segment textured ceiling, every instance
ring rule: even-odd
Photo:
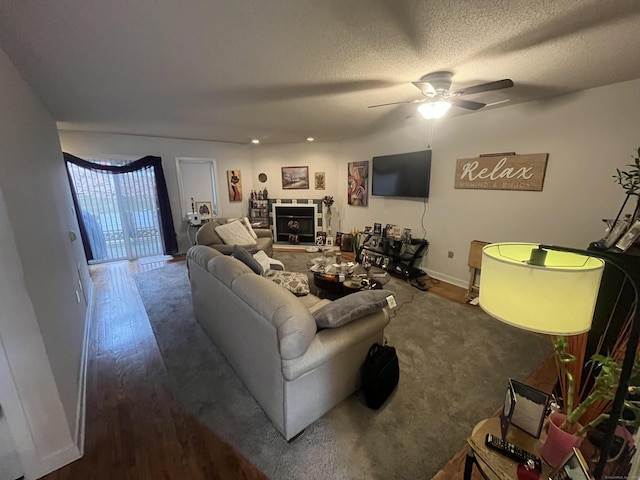
[[[484,102],[511,100],[491,108],[553,96],[640,77],[640,1],[512,0],[463,1],[441,0],[59,0],[53,1],[7,0],[0,2],[0,45],[64,129],[68,129],[248,143],[254,137],[265,143],[301,142],[310,134],[320,141],[338,141],[366,134],[391,125],[422,121],[414,116],[416,104],[367,109],[368,105],[418,99],[422,94],[410,83],[435,70],[453,71],[453,89],[506,78],[514,80],[514,88],[465,97]],[[447,115],[474,114],[454,107]]]

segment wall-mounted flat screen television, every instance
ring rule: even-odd
[[[372,195],[377,196],[406,197],[413,197],[428,198],[429,192],[431,161],[431,150],[372,157]]]

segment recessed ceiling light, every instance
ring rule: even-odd
[[[257,139],[253,139],[250,141],[254,144],[258,144],[261,142]]]
[[[309,136],[306,140],[310,142],[313,142],[315,140],[314,137]]]

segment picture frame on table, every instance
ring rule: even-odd
[[[374,226],[373,231],[374,235],[381,235],[382,233],[382,227],[381,223],[374,223]]]
[[[386,231],[386,237],[390,239],[395,239],[396,233],[396,225],[391,224],[387,224]]]
[[[623,220],[619,220],[615,221],[612,220],[607,222],[608,227],[604,237],[597,242],[598,245],[600,245],[599,249],[607,249],[613,247],[616,242],[621,239],[626,230],[629,226],[628,222]]]
[[[622,237],[618,241],[615,246],[619,250],[625,251],[637,240],[640,235],[640,220],[636,220]]]
[[[353,252],[353,239],[351,235],[347,233],[343,233],[342,236],[340,248],[341,248],[341,251],[349,252]]]
[[[510,386],[513,390],[515,407],[510,420],[510,424],[522,430],[535,438],[540,438],[547,408],[550,399],[550,395],[540,390],[515,380],[509,379]]]
[[[572,451],[563,461],[560,466],[555,469],[550,476],[550,480],[592,480],[586,460],[579,449],[573,447]]]
[[[199,201],[195,203],[195,213],[199,213],[201,220],[207,220],[212,218],[213,209],[212,206],[212,202],[208,201]]]

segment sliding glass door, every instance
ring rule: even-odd
[[[77,197],[77,201],[93,256],[89,263],[100,263],[109,261],[138,258],[163,254],[163,250],[158,203],[156,193],[156,181],[154,169],[150,167],[134,171],[115,174],[107,171],[86,168],[72,163],[67,163],[70,177]],[[92,160],[101,165],[123,166],[124,162],[99,160]]]

